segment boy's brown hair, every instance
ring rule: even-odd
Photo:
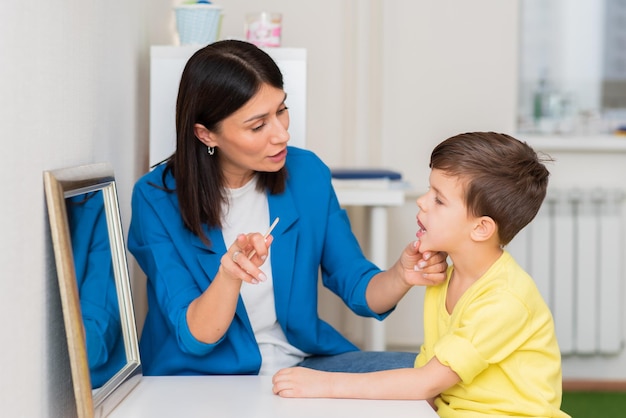
[[[536,215],[541,206],[547,191],[549,172],[542,162],[552,160],[547,156],[542,158],[527,144],[505,134],[490,132],[473,132],[457,135],[447,139],[435,147],[431,155],[430,168],[442,170],[446,175],[458,177],[462,181],[465,193],[465,201],[469,214],[476,216],[490,216],[498,226],[500,245],[507,245],[519,231],[529,223]]]

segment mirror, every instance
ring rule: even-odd
[[[109,164],[102,163],[44,172],[44,183],[64,318],[75,397],[79,417],[95,417],[106,416],[140,380],[142,374],[126,253],[123,236],[114,174]]]

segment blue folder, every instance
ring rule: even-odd
[[[330,170],[333,178],[338,179],[354,180],[363,179],[378,179],[401,180],[403,175],[399,172],[388,169],[378,168],[335,168]]]

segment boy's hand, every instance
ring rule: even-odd
[[[311,398],[330,397],[330,383],[331,373],[311,369],[303,367],[293,367],[279,370],[272,378],[273,388],[273,393],[282,397],[293,398]]]

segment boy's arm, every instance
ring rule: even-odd
[[[273,378],[273,392],[282,397],[323,398],[393,399],[411,400],[422,399],[429,399],[437,396],[444,390],[460,382],[459,376],[448,367],[442,364],[435,357],[421,368],[407,368],[366,373],[345,373],[323,372],[311,369],[299,367],[283,369],[277,372]]]

